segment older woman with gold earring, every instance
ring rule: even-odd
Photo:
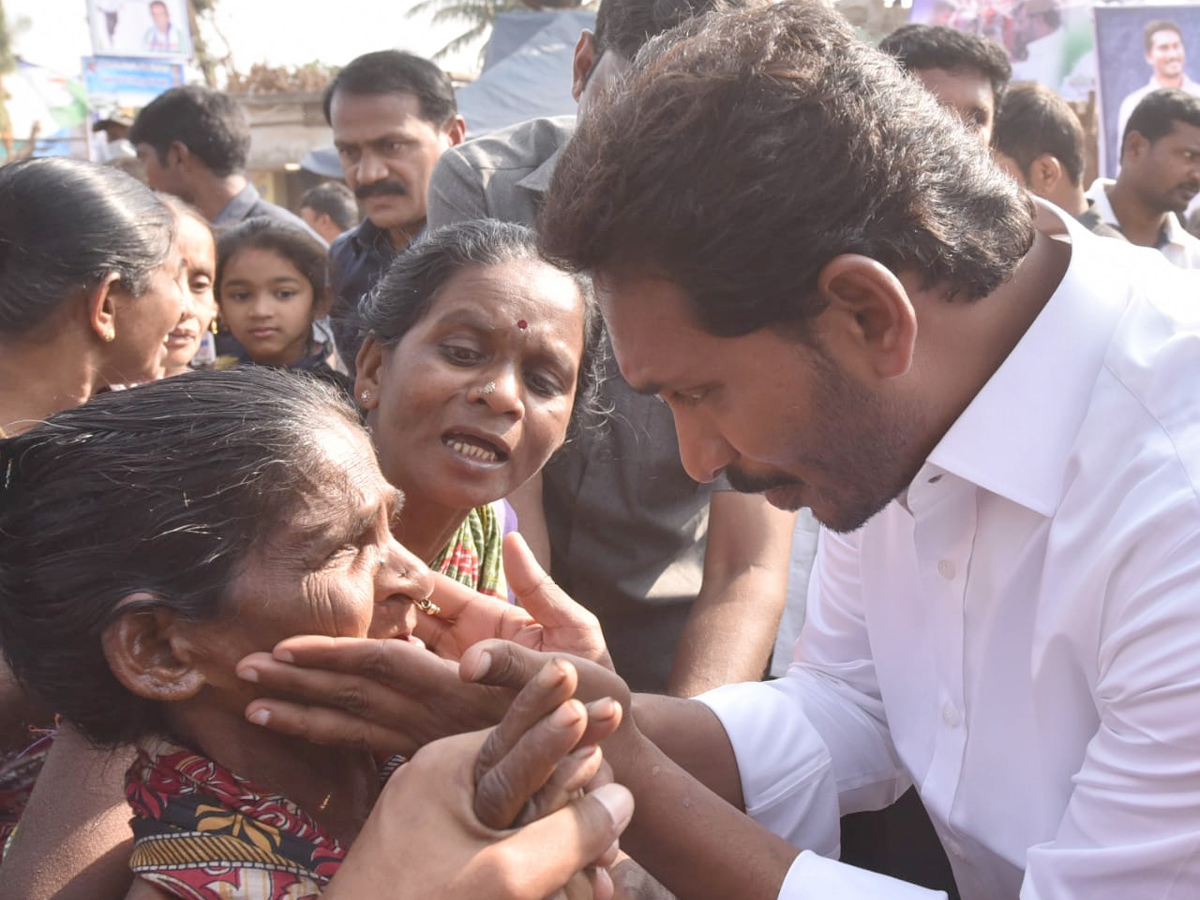
[[[118,170],[70,159],[40,158],[0,167],[0,437],[22,433],[53,413],[82,404],[100,390],[161,378],[166,360],[165,338],[179,319],[182,300],[172,215],[146,186]],[[37,709],[15,685],[6,667],[0,662],[0,850],[21,811],[41,765],[45,746],[30,748],[38,730],[53,723],[49,711]]]

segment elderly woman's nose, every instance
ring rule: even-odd
[[[407,597],[414,601],[425,599],[431,595],[433,588],[432,575],[426,564],[400,543],[392,539],[388,558],[381,568],[377,586],[381,601],[398,594]]]

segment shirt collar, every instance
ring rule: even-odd
[[[1109,263],[1111,244],[1093,235],[1064,214],[1056,214],[1062,220],[1071,243],[1071,261],[1060,284],[1012,352],[933,450],[926,464],[955,475],[1045,516],[1054,514],[1064,488],[1070,456],[1115,327],[1128,302],[1129,287]]]
[[[549,189],[553,174],[564,145],[560,145],[551,155],[529,174],[517,182],[518,186],[539,194],[545,194]]]
[[[248,179],[244,187],[212,220],[212,225],[219,226],[236,223],[244,220],[255,205],[261,199],[259,193]]]
[[[350,238],[361,252],[372,253],[382,259],[389,260],[399,252],[392,244],[389,236],[385,230],[376,226],[365,216],[360,223],[350,233]],[[420,238],[428,230],[424,227],[411,239],[410,244]]]

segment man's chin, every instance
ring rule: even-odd
[[[808,505],[804,497],[804,488],[799,485],[787,485],[766,490],[763,495],[772,506],[782,510],[794,512]]]

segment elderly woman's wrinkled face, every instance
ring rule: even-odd
[[[217,621],[196,626],[201,635],[199,655],[212,657],[206,673],[210,685],[228,685],[243,693],[245,684],[234,679],[233,665],[247,653],[270,649],[283,638],[303,633],[337,637],[409,639],[416,620],[414,601],[428,597],[433,583],[426,566],[393,538],[390,527],[402,501],[401,494],[382,477],[366,434],[350,425],[321,423],[318,427],[325,458],[283,516],[264,524],[264,538],[242,563],[232,583],[223,616]]]
[[[445,283],[428,311],[394,347],[382,349],[383,362],[372,394],[370,424],[385,476],[410,494],[422,494],[443,506],[467,510],[507,496],[534,475],[563,442],[573,407],[584,345],[584,303],[573,278],[538,260],[519,260],[495,266],[464,268]]]
[[[173,374],[184,370],[200,348],[201,340],[217,313],[214,289],[216,258],[215,242],[211,230],[188,214],[176,217],[176,241],[181,257],[180,286],[184,301],[180,316],[174,328],[167,336],[167,372]]]

